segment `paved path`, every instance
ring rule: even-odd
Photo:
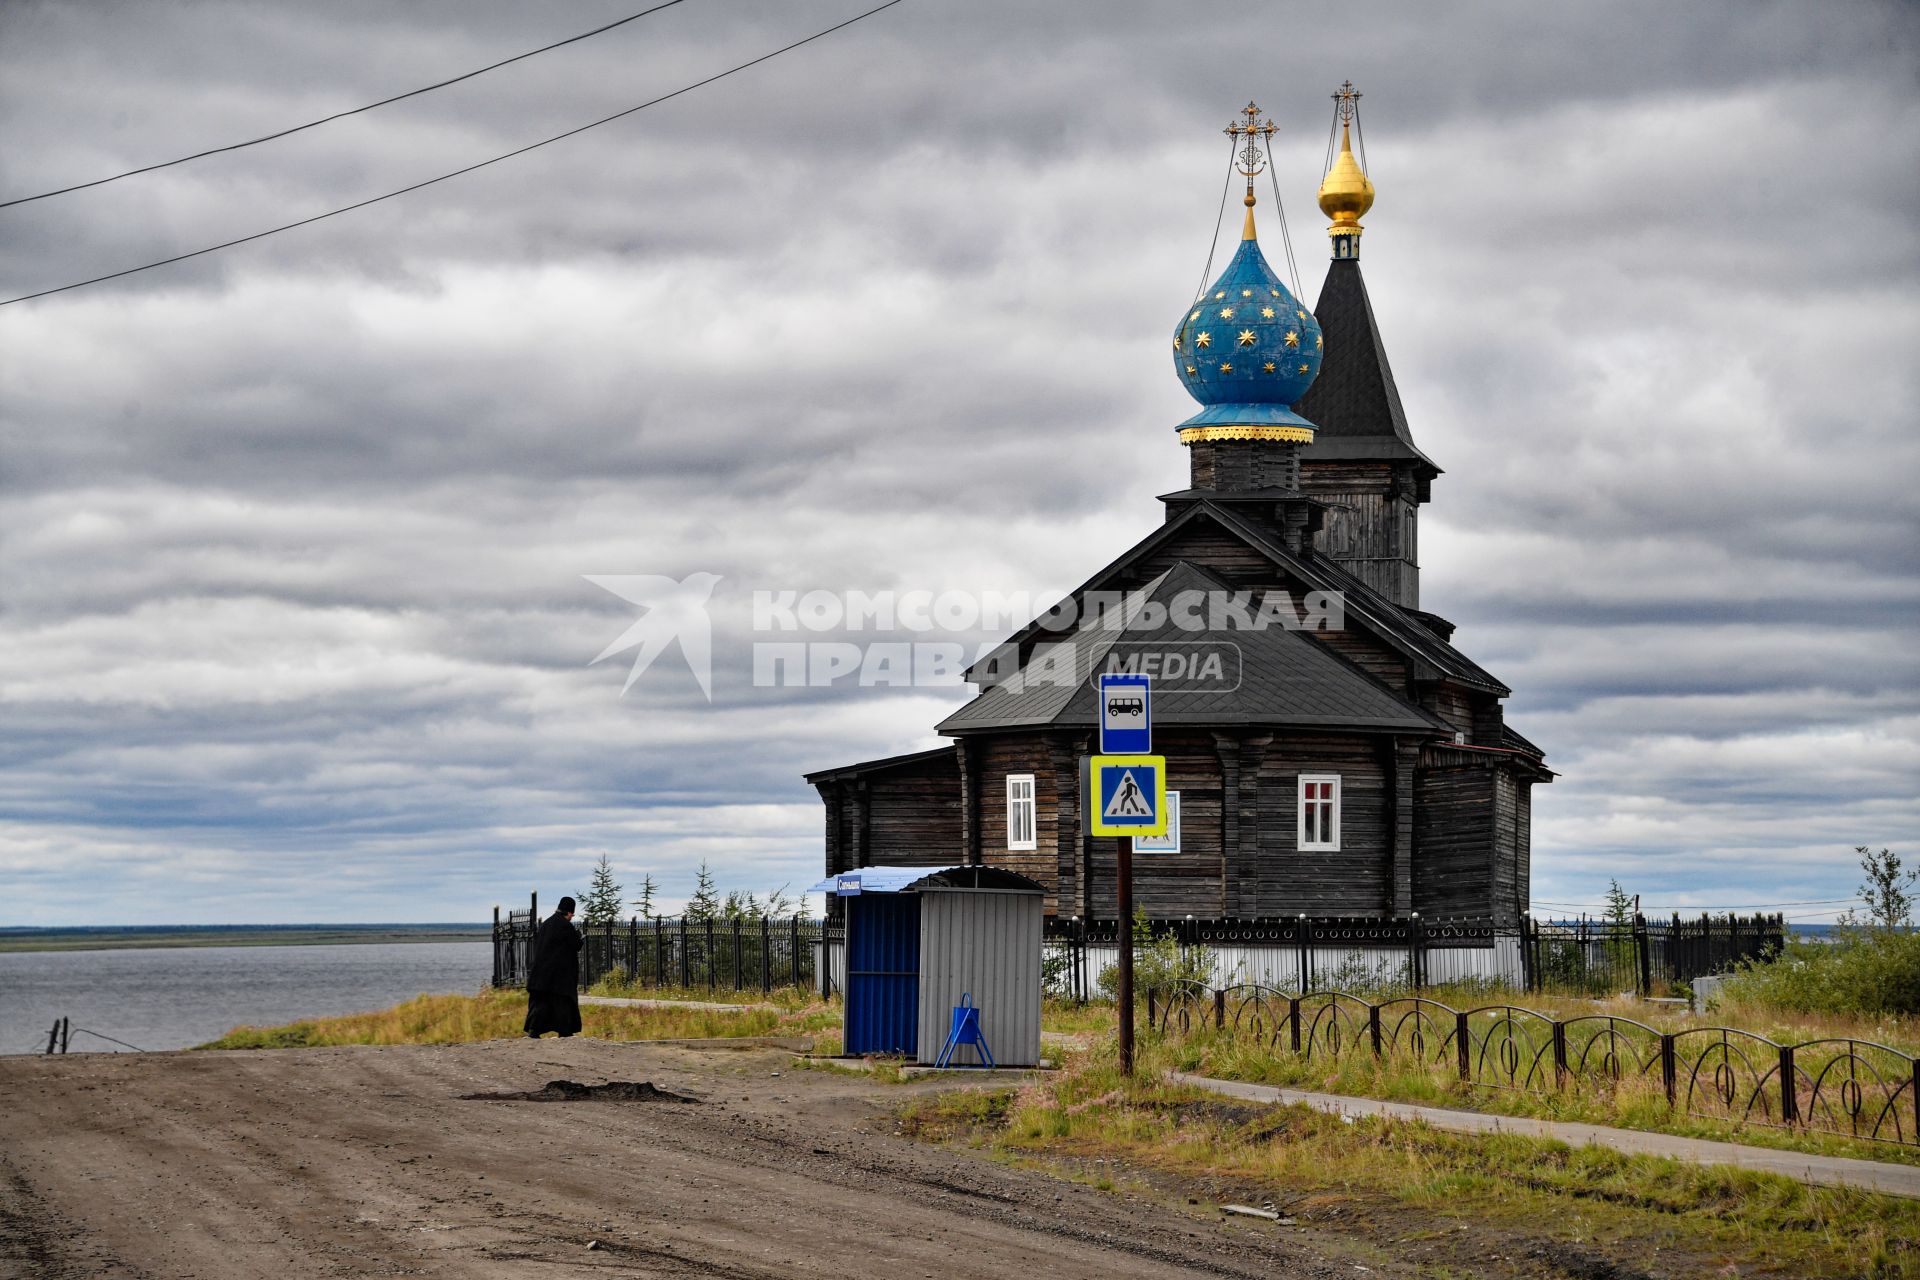
[[[1814,1184],[1847,1186],[1920,1199],[1920,1167],[1765,1148],[1579,1123],[1455,1110],[1227,1081],[1175,1072],[1173,1080],[1226,1096],[1252,1101],[1304,1105],[1333,1114],[1419,1120],[1438,1128],[1466,1133],[1503,1133],[1551,1139],[1574,1145],[1596,1145],[1627,1153],[1652,1155],[1779,1174]]]

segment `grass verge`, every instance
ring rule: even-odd
[[[904,1112],[903,1128],[924,1140],[970,1143],[1011,1159],[1039,1161],[1099,1185],[1148,1185],[1166,1196],[1274,1203],[1306,1232],[1340,1233],[1441,1274],[1539,1274],[1521,1265],[1495,1266],[1523,1257],[1555,1259],[1572,1275],[1907,1276],[1920,1266],[1920,1203],[1841,1188],[1814,1188],[1780,1177],[1510,1136],[1455,1135],[1415,1123],[1328,1116],[1308,1109],[1241,1105],[1171,1084],[1152,1071],[1126,1082],[1104,1052],[1080,1056],[1060,1077],[1015,1091],[957,1091],[914,1101]]]
[[[272,1028],[238,1027],[200,1049],[294,1048],[345,1045],[452,1044],[522,1036],[526,995],[512,991],[484,991],[477,995],[424,995],[385,1010],[301,1021]],[[817,1002],[788,1009],[748,1009],[737,1012],[687,1008],[582,1006],[583,1035],[622,1041],[774,1035],[806,1036],[838,1023],[838,1013]]]

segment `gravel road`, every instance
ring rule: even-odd
[[[1326,1260],[1263,1223],[1222,1223],[1193,1210],[1105,1192],[896,1136],[890,1112],[915,1091],[951,1084],[884,1085],[838,1072],[798,1071],[780,1049],[622,1044],[578,1039],[437,1046],[0,1058],[0,1277],[115,1277],[277,1280],[326,1276],[518,1277],[559,1275],[706,1276],[745,1280],[977,1277],[1356,1277],[1354,1262]],[[644,1081],[697,1100],[470,1101],[462,1095],[532,1091],[553,1081]]]

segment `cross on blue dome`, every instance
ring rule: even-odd
[[[1176,371],[1187,391],[1204,407],[1178,429],[1249,427],[1298,428],[1310,442],[1314,425],[1292,411],[1320,370],[1323,344],[1320,326],[1268,265],[1252,233],[1252,215],[1249,207],[1246,235],[1224,272],[1184,314],[1172,341]]]

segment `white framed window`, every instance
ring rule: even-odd
[[[1181,822],[1180,793],[1174,789],[1166,792],[1167,816],[1167,832],[1164,837],[1141,836],[1133,837],[1133,850],[1137,853],[1181,853]]]
[[[1031,774],[1012,774],[1007,777],[1006,791],[1007,803],[1007,849],[1012,850],[1032,850],[1037,849],[1035,803],[1035,776]]]
[[[1340,847],[1340,800],[1341,780],[1338,775],[1319,775],[1301,774],[1298,779],[1298,830],[1297,849],[1304,850],[1338,851]]]

